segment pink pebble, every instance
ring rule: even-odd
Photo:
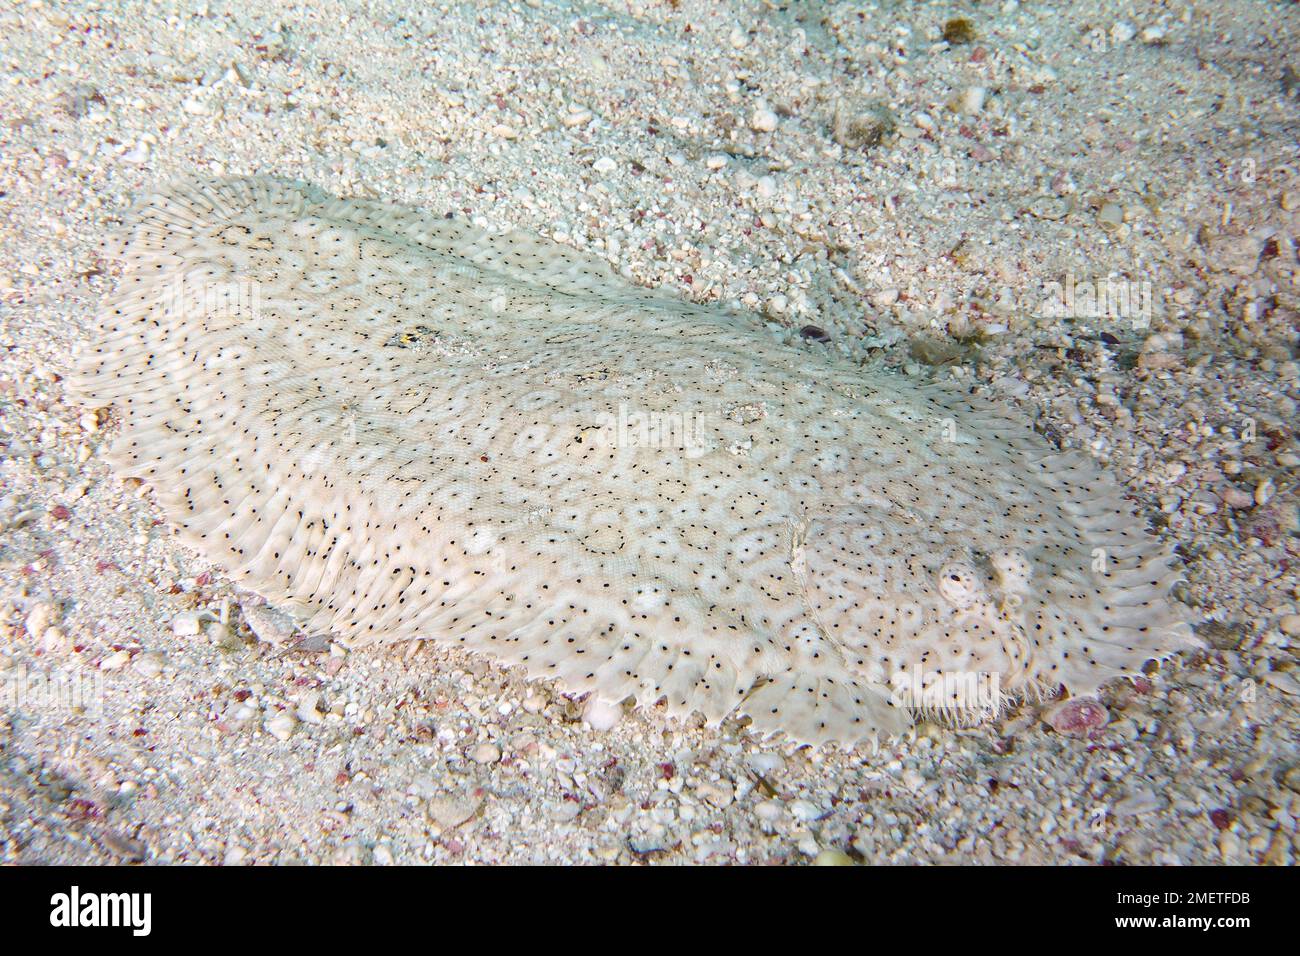
[[[1056,732],[1065,736],[1081,738],[1087,737],[1095,730],[1105,725],[1109,719],[1108,711],[1100,701],[1092,697],[1080,697],[1067,700],[1053,706],[1044,715],[1044,719]]]

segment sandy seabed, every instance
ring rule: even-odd
[[[0,15],[0,229],[0,861],[33,863],[868,862],[1290,864],[1300,843],[1294,638],[1300,634],[1297,517],[1297,234],[1300,229],[1300,16],[1284,2],[813,3],[223,3],[10,3]],[[1103,460],[1186,564],[1179,597],[1198,611],[1205,646],[1104,692],[1104,723],[1075,735],[1047,709],[1023,704],[983,727],[959,731],[929,723],[874,753],[801,750],[755,739],[742,726],[678,727],[642,711],[597,731],[578,702],[462,653],[424,644],[361,651],[257,638],[228,578],[174,543],[146,488],[113,477],[96,454],[114,425],[68,398],[62,381],[117,268],[98,248],[140,190],[181,176],[283,174],[343,195],[376,197],[538,233],[605,256],[644,284],[765,312],[773,334],[919,377],[954,381],[1015,406],[1052,440]]]

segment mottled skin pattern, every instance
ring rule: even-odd
[[[807,742],[855,742],[906,729],[912,709],[949,707],[959,721],[985,712],[973,701],[900,698],[895,674],[994,675],[1003,694],[1067,687],[1078,695],[1191,643],[1190,630],[1166,597],[1174,577],[1166,549],[1144,533],[1116,485],[1082,455],[1061,454],[981,401],[776,344],[755,317],[695,305],[629,284],[599,262],[554,243],[516,234],[491,236],[458,222],[380,203],[334,199],[282,181],[259,179],[200,184],[145,199],[123,246],[125,276],[83,358],[79,386],[90,405],[114,405],[123,423],[110,457],[123,471],[149,480],[184,540],[270,600],[309,616],[309,625],[357,643],[418,637],[458,642],[576,691],[664,706],[671,715],[748,713],[756,728]],[[170,294],[180,278],[205,295]]]

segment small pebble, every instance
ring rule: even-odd
[[[863,103],[856,105],[837,104],[832,123],[832,137],[837,144],[850,149],[867,149],[877,145],[896,129],[896,120],[893,113],[885,106],[880,104]]]
[[[703,783],[697,787],[697,792],[704,801],[714,807],[724,808],[730,805],[734,799],[734,791],[732,787],[713,783]]]
[[[257,603],[251,598],[240,602],[240,613],[248,627],[259,640],[277,646],[285,646],[296,636],[298,628],[295,621],[290,615],[268,605]]]
[[[789,806],[790,813],[797,819],[806,822],[815,820],[823,815],[823,811],[816,805],[809,801],[800,799],[792,801]]]
[[[978,114],[983,109],[987,95],[987,89],[981,86],[970,86],[962,94],[959,101],[960,112],[970,115]]]
[[[211,643],[219,647],[229,647],[236,637],[228,626],[219,621],[209,621],[204,623],[202,629],[205,636]]]
[[[1300,763],[1297,763],[1286,770],[1282,775],[1281,780],[1283,784],[1294,793],[1300,794]]]
[[[1224,490],[1222,497],[1223,502],[1231,508],[1239,510],[1252,507],[1255,503],[1255,495],[1233,485]]]
[[[847,854],[841,851],[833,849],[826,849],[819,852],[813,861],[816,866],[851,866],[855,865],[853,859]]]
[[[106,671],[114,671],[122,669],[130,662],[131,656],[129,652],[125,650],[120,650],[101,661],[99,665],[100,669]]]
[[[1044,713],[1043,718],[1056,732],[1065,736],[1082,738],[1088,736],[1095,730],[1105,725],[1109,719],[1108,711],[1100,701],[1092,697],[1080,697],[1069,699],[1049,707]]]
[[[148,847],[142,842],[111,830],[101,832],[99,839],[106,849],[127,861],[137,862],[144,859],[148,853]]]
[[[184,611],[174,616],[172,620],[172,629],[175,636],[187,637],[198,636],[201,632],[201,627],[205,616],[202,612],[194,611]]]
[[[440,795],[430,798],[427,805],[430,818],[444,829],[453,829],[472,819],[482,802],[467,796],[455,795]]]
[[[295,716],[302,722],[312,724],[320,724],[325,720],[318,706],[321,695],[320,690],[310,690],[303,694],[295,707]]]
[[[55,625],[46,628],[41,636],[41,646],[47,653],[59,653],[67,649],[67,635],[61,627]]]
[[[502,752],[498,746],[492,743],[485,743],[477,746],[473,751],[471,755],[471,759],[480,764],[491,764],[499,762],[502,756]]]
[[[1266,479],[1258,484],[1255,489],[1253,496],[1253,500],[1256,505],[1262,506],[1267,504],[1272,498],[1275,490],[1275,486],[1271,479]]]
[[[750,755],[747,760],[748,765],[754,772],[764,776],[768,776],[780,773],[785,767],[785,762],[781,755],[774,753],[764,752]]]
[[[142,677],[149,679],[159,676],[162,672],[165,658],[158,652],[147,652],[137,656],[132,666],[133,670]]]
[[[620,704],[605,701],[594,694],[586,701],[583,712],[583,718],[593,730],[602,731],[608,731],[619,723],[623,714]]]
[[[34,638],[41,638],[49,626],[59,618],[59,607],[52,602],[38,602],[31,607],[25,619],[24,625],[28,635]]]
[[[1300,696],[1300,682],[1291,671],[1271,671],[1264,676],[1264,681],[1276,689],[1289,696],[1295,697]]]
[[[752,129],[759,132],[771,132],[776,130],[779,121],[776,114],[771,109],[764,107],[755,110],[751,117],[750,124]]]
[[[285,711],[277,714],[265,723],[265,730],[280,741],[285,741],[291,736],[295,728],[297,721],[291,713]]]
[[[562,119],[563,125],[570,128],[574,128],[583,126],[590,122],[594,117],[591,111],[583,108],[580,108],[569,111]]]
[[[1121,44],[1126,43],[1134,38],[1137,34],[1137,30],[1135,26],[1125,21],[1118,21],[1112,27],[1110,33],[1112,40],[1117,44]]]
[[[1164,802],[1150,789],[1143,788],[1136,791],[1117,802],[1113,809],[1114,815],[1121,818],[1141,815],[1159,810],[1164,806]]]
[[[943,24],[942,37],[948,44],[957,45],[972,42],[976,35],[972,22],[966,18],[959,17],[950,19]]]
[[[1112,202],[1104,202],[1099,210],[1097,218],[1099,224],[1105,231],[1115,231],[1123,224],[1123,209],[1119,204]]]
[[[140,142],[133,148],[122,155],[122,160],[131,164],[140,165],[146,162],[149,156],[149,145],[145,142]]]

